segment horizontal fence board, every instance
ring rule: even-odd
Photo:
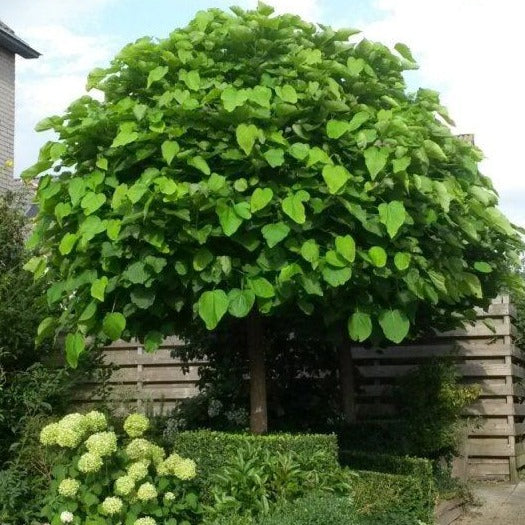
[[[514,453],[512,446],[509,444],[500,443],[502,444],[492,443],[484,443],[483,440],[478,440],[481,442],[477,443],[470,441],[467,446],[467,450],[469,457],[483,456],[498,457],[508,457],[513,455]]]

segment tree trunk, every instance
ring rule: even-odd
[[[264,330],[263,320],[260,315],[253,313],[247,318],[247,340],[250,380],[250,429],[253,434],[264,434],[268,431],[267,412],[266,377],[265,365],[266,341]]]
[[[342,339],[338,344],[339,373],[341,397],[341,404],[342,414],[345,422],[350,424],[356,422],[356,415],[357,411],[355,393],[355,385],[354,366],[351,351],[351,343],[345,334]]]

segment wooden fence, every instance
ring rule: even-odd
[[[466,443],[464,467],[465,475],[471,478],[516,479],[518,470],[525,465],[525,389],[520,382],[525,376],[525,355],[514,345],[515,329],[512,324],[513,308],[506,295],[494,301],[487,312],[479,312],[478,321],[465,329],[440,334],[428,343],[391,347],[376,351],[359,347],[352,349],[360,377],[357,395],[359,412],[364,415],[391,415],[394,408],[388,398],[395,378],[415,368],[425,360],[434,357],[451,356],[456,360],[459,372],[467,383],[476,383],[481,386],[482,394],[479,400],[467,410],[467,415],[475,416],[478,424],[470,430]],[[155,354],[146,354],[139,344],[118,343],[108,348],[105,353],[106,362],[119,366],[110,379],[114,399],[124,403],[151,403],[156,411],[172,409],[179,400],[195,394],[199,363],[192,363],[187,372],[183,371],[181,363],[170,356],[170,350],[180,343],[175,337],[166,341]],[[93,396],[86,393],[84,401],[93,401]]]

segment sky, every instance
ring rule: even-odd
[[[492,179],[500,195],[501,208],[513,222],[525,227],[525,182],[524,163],[519,160],[519,152],[524,150],[525,102],[524,40],[525,2],[520,0],[353,0],[266,0],[280,12],[294,12],[308,20],[338,27],[354,27],[362,30],[363,36],[392,46],[399,41],[410,47],[420,66],[416,73],[410,72],[407,81],[411,89],[424,87],[438,90],[456,124],[455,133],[474,133],[476,144],[486,153],[481,170]],[[212,7],[227,8],[231,5],[255,7],[255,0],[85,0],[0,0],[0,18],[43,55],[37,60],[17,59],[15,172],[19,173],[35,161],[40,147],[50,136],[33,132],[35,124],[44,117],[62,112],[69,103],[83,94],[87,74],[95,67],[104,67],[125,44],[145,35],[163,38],[174,29],[185,25],[198,10]]]

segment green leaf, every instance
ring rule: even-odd
[[[372,321],[370,315],[366,313],[360,312],[356,312],[348,319],[348,331],[351,339],[358,342],[362,342],[369,338],[372,332]]]
[[[92,319],[95,314],[97,310],[97,304],[95,301],[91,301],[86,307],[83,311],[79,318],[79,322],[84,322],[89,320]]]
[[[147,88],[149,88],[152,84],[161,80],[168,73],[169,69],[167,66],[157,66],[157,67],[150,71],[148,75],[147,84]]]
[[[141,261],[137,261],[128,266],[128,268],[123,272],[122,276],[126,279],[135,284],[144,284],[149,277],[149,273],[145,269],[145,263]]]
[[[476,261],[474,264],[475,271],[476,270],[481,273],[491,273],[493,270],[492,266],[489,263],[481,261]]]
[[[303,243],[301,247],[301,255],[304,259],[312,264],[312,266],[316,265],[319,259],[319,247],[315,240],[311,239]]]
[[[385,225],[390,238],[394,238],[400,227],[404,224],[406,216],[406,211],[402,202],[398,201],[392,201],[388,203],[383,203],[378,206],[379,216],[380,222]]]
[[[388,159],[389,153],[388,149],[384,148],[378,148],[374,146],[369,148],[364,151],[365,163],[373,181],[378,174],[386,165]]]
[[[127,200],[128,188],[127,184],[120,184],[115,190],[113,194],[111,205],[112,209],[115,210],[121,207],[123,203]]]
[[[144,104],[135,104],[133,107],[133,113],[136,119],[139,121],[143,119],[145,115],[148,108],[148,106]]]
[[[193,258],[193,268],[197,271],[201,271],[205,269],[214,259],[213,254],[209,250],[205,248],[200,248],[195,254]]]
[[[406,156],[398,159],[394,159],[392,162],[393,168],[393,173],[396,174],[404,171],[407,169],[411,162],[411,158]]]
[[[328,164],[334,164],[326,152],[319,147],[315,146],[315,147],[310,149],[308,154],[308,158],[307,167],[309,167],[317,163]]]
[[[152,288],[138,287],[134,287],[131,291],[130,296],[131,302],[141,309],[148,309],[154,304],[155,300],[155,294]]]
[[[120,233],[122,224],[121,220],[117,219],[112,219],[107,222],[107,226],[106,231],[107,235],[110,240],[115,241],[117,240]]]
[[[250,154],[252,150],[256,140],[259,135],[259,130],[255,125],[251,124],[238,124],[236,131],[236,136],[237,142],[247,156]]]
[[[161,345],[164,339],[164,337],[162,333],[158,331],[149,331],[146,335],[144,339],[144,348],[147,353],[151,353],[157,350]]]
[[[479,298],[483,298],[483,293],[482,289],[481,284],[478,277],[474,274],[466,272],[464,272],[461,276],[467,288],[474,297]]]
[[[310,149],[308,144],[303,143],[295,143],[290,146],[288,150],[288,153],[298,160],[304,160],[308,156]]]
[[[200,78],[199,72],[195,70],[191,70],[193,71],[189,71],[185,76],[184,74],[183,80],[189,89],[195,91],[199,90],[201,81]]]
[[[227,311],[228,310],[229,302],[228,297],[224,291],[217,288],[216,290],[204,292],[200,297],[198,303],[198,311],[199,315],[204,322],[208,330],[213,330],[218,324]]]
[[[266,151],[263,155],[269,165],[273,168],[281,166],[284,162],[284,151],[280,149],[273,148]]]
[[[85,343],[84,338],[82,334],[78,332],[74,334],[70,333],[66,335],[65,345],[66,355],[66,359],[68,363],[72,368],[76,368],[78,364],[79,357],[85,349]]]
[[[272,91],[268,87],[262,86],[255,86],[249,93],[248,97],[252,101],[265,108],[270,108],[270,103],[272,95]]]
[[[410,323],[404,312],[396,309],[382,310],[379,316],[379,323],[386,338],[391,341],[397,344],[401,342],[408,334],[410,327]]]
[[[104,171],[107,171],[108,167],[108,161],[106,158],[100,157],[102,158],[98,158],[96,162],[96,166],[100,169]]]
[[[396,252],[394,259],[394,263],[397,269],[401,271],[405,270],[409,267],[411,258],[410,254],[402,252],[398,252],[397,254]]]
[[[42,341],[51,336],[53,333],[55,325],[55,317],[45,317],[40,323],[37,329],[37,333],[36,342],[38,344]]]
[[[327,266],[325,266],[322,271],[322,275],[324,280],[333,287],[337,287],[342,285],[346,283],[352,276],[352,272],[351,268],[347,267],[341,268],[334,268]]]
[[[340,138],[343,135],[349,130],[349,123],[345,121],[335,120],[328,120],[326,127],[327,135],[329,138],[336,139]]]
[[[415,64],[416,62],[411,53],[410,49],[405,44],[401,43],[397,43],[394,45],[394,49],[404,58],[408,61]]]
[[[77,178],[73,178],[69,181],[68,188],[68,192],[70,196],[72,205],[75,206],[79,203],[86,192],[86,185],[83,179],[79,177],[75,177]]]
[[[290,104],[295,104],[298,100],[296,91],[293,86],[289,85],[290,84],[286,84],[281,87],[279,86],[275,86],[275,91],[278,96],[285,102],[292,103]]]
[[[62,227],[62,219],[66,217],[71,214],[72,211],[71,204],[67,202],[59,202],[55,207],[54,212],[58,222]]]
[[[326,253],[325,257],[326,261],[327,262],[331,265],[337,267],[344,267],[348,266],[348,262],[340,255],[335,251],[334,250],[330,250]]]
[[[268,246],[272,248],[289,235],[290,229],[284,222],[278,222],[278,223],[266,225],[262,229],[262,234]]]
[[[161,147],[162,155],[167,164],[170,165],[172,161],[180,150],[179,144],[175,141],[165,140]]]
[[[273,192],[271,188],[256,188],[251,197],[250,202],[250,207],[252,214],[266,207],[271,201],[273,197]]]
[[[285,214],[287,215],[298,224],[303,224],[306,220],[305,208],[303,202],[307,202],[311,196],[306,192],[301,190],[285,198],[282,202],[282,208]]]
[[[347,60],[347,68],[351,76],[358,76],[363,70],[365,66],[365,61],[361,58],[349,57]]]
[[[139,134],[135,130],[135,123],[128,123],[130,122],[121,124],[119,131],[113,142],[110,147],[114,148],[124,146],[135,141],[139,138]]]
[[[275,291],[273,285],[266,279],[262,277],[254,278],[248,280],[249,285],[257,297],[260,297],[264,299],[268,299],[275,296]]]
[[[211,175],[211,171],[208,165],[208,164],[204,158],[198,155],[193,157],[192,157],[187,161],[188,165],[189,165],[197,169],[203,173],[207,175]]]
[[[128,190],[126,195],[129,200],[134,204],[140,201],[144,195],[148,190],[148,186],[141,182],[137,182],[131,186]]]
[[[219,218],[219,221],[225,235],[229,237],[235,233],[243,222],[243,219],[236,213],[234,209],[225,203],[219,202],[216,208],[216,212]]]
[[[92,192],[88,192],[82,199],[81,203],[81,207],[83,208],[86,215],[90,215],[99,209],[106,202],[106,198],[104,194],[96,193]]]
[[[387,255],[385,251],[382,247],[377,246],[373,246],[368,250],[368,254],[374,266],[380,268],[385,266],[387,259]]]
[[[360,111],[355,114],[352,118],[348,124],[348,128],[347,131],[354,131],[361,127],[364,123],[370,119],[370,115],[368,112],[364,111]]]
[[[99,301],[103,302],[105,297],[105,291],[109,281],[108,282],[108,277],[104,276],[97,279],[92,283],[91,288],[91,296]]]
[[[221,99],[223,103],[224,108],[229,112],[234,111],[238,107],[244,105],[248,98],[248,93],[244,90],[238,90],[230,86],[225,89],[221,94]]]
[[[335,244],[337,252],[349,262],[352,263],[355,259],[356,249],[355,240],[349,235],[344,236],[337,236],[335,240]]]
[[[323,169],[322,174],[323,178],[327,185],[330,194],[334,194],[338,192],[346,183],[349,179],[350,175],[348,171],[345,167],[341,166],[326,165]]]
[[[75,234],[70,233],[66,233],[60,242],[59,246],[59,250],[60,254],[64,255],[68,255],[72,250],[75,244],[79,237]]]
[[[223,176],[219,175],[216,173],[212,173],[208,180],[207,185],[208,183],[208,188],[213,192],[217,192],[219,191],[225,186],[226,182],[226,178]]]
[[[228,299],[229,303],[228,308],[228,312],[233,316],[239,318],[243,318],[247,316],[253,307],[255,300],[255,295],[253,291],[249,289],[242,290],[235,288],[228,293]]]
[[[434,158],[434,159],[446,162],[448,159],[446,155],[443,151],[439,145],[431,140],[427,139],[428,140],[424,140],[424,147],[427,154],[429,158]]]
[[[117,312],[113,312],[105,315],[103,322],[103,332],[113,341],[118,340],[121,336],[126,326],[126,319],[121,313]]]

